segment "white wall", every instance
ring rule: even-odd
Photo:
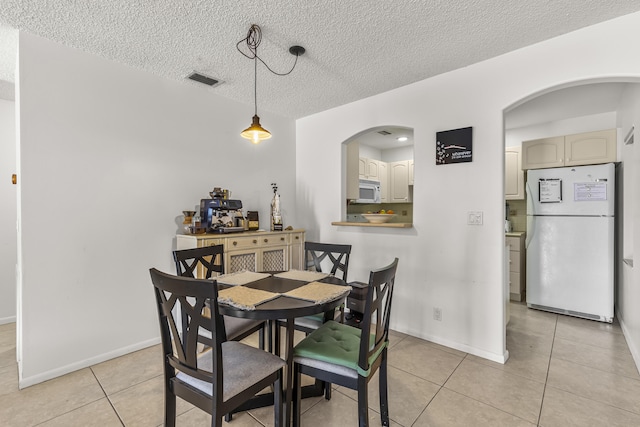
[[[0,324],[15,322],[16,318],[16,258],[17,244],[16,221],[16,186],[11,183],[11,175],[16,172],[15,102],[0,99],[0,218],[0,257]]]
[[[621,249],[620,257],[630,259],[636,258],[634,268],[622,262],[618,267],[617,312],[627,342],[637,364],[640,368],[640,312],[638,308],[640,304],[640,280],[638,254],[640,250],[640,194],[639,190],[640,168],[640,140],[639,136],[640,116],[640,85],[631,85],[624,94],[619,114],[619,126],[622,131],[622,139],[627,135],[632,126],[635,126],[635,143],[631,145],[621,145],[621,152],[623,183],[623,209],[618,211],[618,218],[622,220],[624,226],[621,245],[617,246]]]
[[[285,225],[294,225],[295,165],[294,120],[260,111],[262,122],[275,136],[257,147],[238,135],[250,122],[254,107],[219,98],[213,90],[170,81],[24,33],[20,33],[18,99],[21,211],[22,311],[18,316],[18,332],[22,341],[20,387],[26,386],[160,341],[155,306],[148,270],[151,266],[173,273],[171,257],[175,233],[181,226],[182,210],[194,208],[214,186],[227,188],[251,210],[259,210],[263,222],[268,216],[272,192],[270,182],[277,182],[282,199]]]
[[[575,32],[477,64],[299,120],[296,133],[299,143],[297,153],[298,205],[305,227],[315,231],[315,237],[323,241],[351,243],[350,279],[365,280],[369,270],[386,264],[396,256],[400,258],[391,325],[395,329],[497,361],[507,358],[503,317],[504,282],[504,138],[503,111],[524,99],[581,80],[640,78],[640,56],[628,54],[635,51],[640,34],[640,14],[636,13]],[[330,226],[343,211],[344,195],[334,190],[340,188],[342,142],[365,129],[391,124],[413,128],[415,144],[415,184],[414,203],[414,227],[408,230],[378,229]],[[469,163],[435,166],[435,132],[473,126],[473,161]],[[484,211],[484,226],[467,225],[467,211]],[[442,308],[442,321],[433,320],[433,307]]]

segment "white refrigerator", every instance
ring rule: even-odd
[[[611,323],[614,315],[614,248],[615,164],[608,164],[532,170],[527,171],[527,182],[526,297],[528,307],[558,313]]]

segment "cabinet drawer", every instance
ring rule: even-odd
[[[287,242],[290,244],[301,244],[304,240],[304,234],[302,233],[292,233],[288,234],[288,236],[289,241]]]
[[[260,246],[265,246],[284,245],[288,244],[287,238],[287,234],[281,233],[283,234],[267,235],[259,236],[258,238]]]
[[[217,245],[222,244],[222,239],[204,239],[206,240],[202,240],[202,247],[206,247],[213,246]]]
[[[521,241],[519,237],[515,237],[507,236],[505,237],[506,241],[506,245],[507,243],[510,247],[510,251],[520,251],[520,247]]]
[[[515,272],[519,273],[521,271],[521,267],[520,263],[521,259],[520,252],[514,251],[510,251],[509,263],[510,263],[509,267],[509,271],[511,272]]]
[[[235,237],[227,239],[227,244],[225,247],[225,251],[231,251],[240,249],[257,248],[262,240],[262,238],[258,236],[251,237]]]

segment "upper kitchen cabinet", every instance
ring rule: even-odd
[[[559,137],[547,138],[526,141],[522,142],[522,158],[521,162],[523,170],[545,168],[560,167],[564,166],[564,136]]]
[[[358,166],[359,174],[359,178],[364,179],[377,180],[381,180],[380,169],[380,165],[381,161],[374,159],[360,157]]]
[[[409,161],[409,185],[414,185],[414,160],[412,159],[410,160]]]
[[[505,200],[519,200],[525,198],[525,186],[524,173],[522,169],[521,152],[521,147],[517,146],[514,146],[505,148]]]
[[[617,140],[616,129],[599,131],[526,141],[522,142],[522,170],[569,166],[597,164],[615,162],[617,158],[616,150]]]
[[[565,136],[565,166],[572,166],[615,162],[617,159],[617,136],[616,129],[606,130]]]
[[[379,164],[379,179],[381,186],[381,203],[386,203],[390,202],[389,193],[389,172],[387,163],[380,161]]]

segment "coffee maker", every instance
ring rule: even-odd
[[[243,223],[242,204],[241,200],[237,200],[218,198],[201,199],[200,208],[201,224],[210,233],[231,233],[244,231],[244,226],[237,226],[238,223]]]

